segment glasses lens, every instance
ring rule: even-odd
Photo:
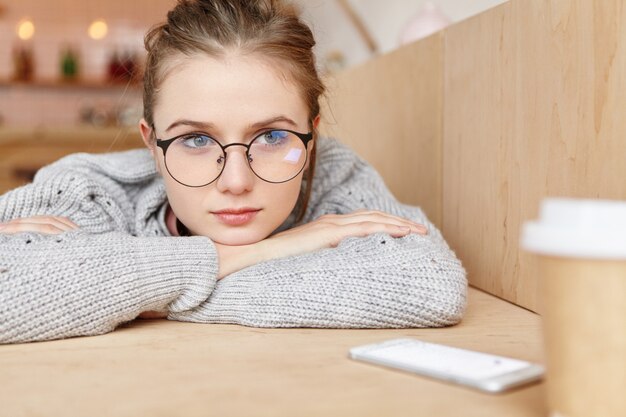
[[[181,137],[174,141],[169,147],[166,154],[166,166],[170,174],[178,181],[189,186],[203,186],[215,180],[220,174],[223,168],[225,159],[222,149],[216,141],[208,136],[197,134],[192,134]]]
[[[297,176],[302,170],[306,162],[306,149],[304,144],[300,138],[291,132],[278,130],[274,130],[263,133],[252,141],[249,151],[250,168],[261,178],[270,182],[285,182]]]

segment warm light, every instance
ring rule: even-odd
[[[103,20],[96,20],[92,22],[88,29],[88,33],[91,38],[95,40],[99,40],[104,38],[107,34],[108,30],[108,24]]]
[[[22,20],[18,25],[17,30],[17,34],[20,39],[24,40],[28,40],[32,38],[35,32],[35,27],[32,21],[30,20]]]

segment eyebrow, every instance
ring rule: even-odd
[[[179,119],[172,123],[165,131],[168,132],[174,128],[182,125],[189,126],[197,128],[206,129],[215,129],[216,126],[210,122],[197,121],[185,119]],[[293,120],[283,115],[279,115],[274,117],[251,124],[248,127],[250,130],[278,122],[284,122],[290,125],[295,128],[297,125]]]

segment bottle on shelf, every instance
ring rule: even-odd
[[[121,53],[116,50],[111,55],[108,66],[108,77],[110,82],[130,82],[136,80],[137,61],[136,54],[126,51]]]
[[[34,60],[32,48],[22,44],[16,44],[13,49],[13,59],[14,73],[13,78],[17,81],[32,81],[34,74]]]
[[[64,48],[61,54],[61,63],[60,61],[62,79],[65,81],[74,81],[78,78],[79,72],[79,62],[78,55],[74,48],[70,46]]]

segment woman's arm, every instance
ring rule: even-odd
[[[86,167],[75,169],[73,164],[45,168],[32,184],[14,190],[0,197],[0,221],[6,224],[4,231],[0,230],[0,343],[17,343],[107,333],[122,323],[133,319],[143,311],[156,310],[182,311],[197,306],[211,294],[217,278],[218,264],[216,248],[208,238],[200,237],[187,238],[150,236],[153,228],[147,228],[141,236],[134,236],[139,230],[132,225],[148,219],[134,219],[132,202],[117,181],[99,177]],[[59,219],[64,217],[71,220],[78,229],[68,231]],[[135,192],[150,192],[149,184],[144,182],[137,186]],[[89,164],[94,165],[94,158],[81,157]],[[26,223],[12,220],[19,218],[30,218]],[[54,227],[47,230],[43,220]],[[50,221],[50,215],[60,222]]]
[[[319,162],[311,201],[305,221],[318,223],[323,215],[348,216],[361,209],[378,210],[426,225],[429,231],[426,235],[414,233],[399,238],[390,233],[367,234],[363,237],[350,237],[341,241],[337,247],[258,264],[230,275],[218,283],[209,300],[191,311],[169,314],[171,319],[203,322],[234,323],[265,327],[426,327],[451,325],[459,322],[465,309],[467,283],[464,269],[439,232],[428,220],[420,209],[398,203],[388,191],[379,175],[367,164],[343,146],[333,141],[319,143]],[[291,244],[300,233],[303,246],[310,245],[306,225],[277,234],[264,242],[269,250],[275,248],[279,253],[285,249],[281,239],[290,238]]]
[[[143,311],[158,310],[183,311],[198,305],[210,295],[215,284],[217,272],[216,254],[210,241],[205,238],[140,238],[117,232],[95,235],[78,230],[58,235],[45,235],[37,233],[22,233],[15,235],[0,234],[0,343],[19,343],[107,333],[122,323],[134,319]]]
[[[426,237],[416,236],[395,239],[385,234],[377,234],[362,238],[348,238],[335,248],[258,264],[235,273],[218,282],[209,300],[193,310],[169,314],[170,319],[214,323],[233,323],[263,327],[326,327],[349,328],[437,327],[455,324],[461,319],[464,310],[466,286],[464,272],[460,263]]]

